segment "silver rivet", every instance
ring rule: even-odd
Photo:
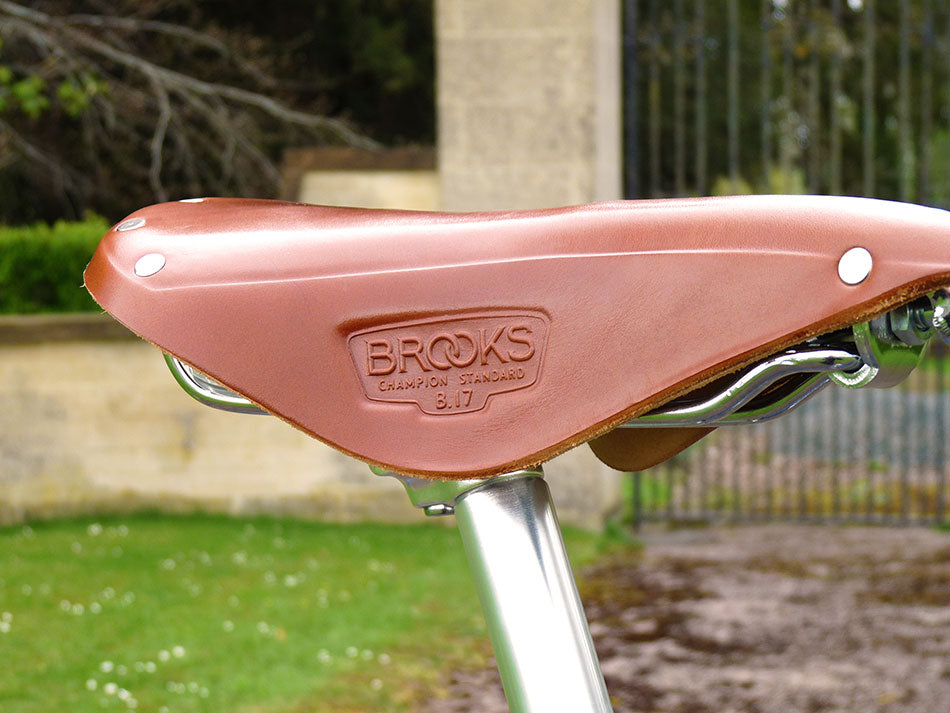
[[[856,285],[864,281],[870,274],[873,264],[873,260],[870,252],[866,249],[862,247],[854,247],[845,252],[840,259],[838,265],[838,273],[841,280],[848,285]]]
[[[166,260],[163,255],[156,253],[151,253],[143,256],[135,263],[134,270],[135,274],[140,277],[148,277],[154,275],[164,267]]]
[[[178,202],[191,203],[200,203],[204,201],[204,198],[189,198],[187,199],[182,199]]]
[[[147,221],[143,218],[132,218],[121,223],[114,229],[117,231],[126,231],[135,229],[144,226]]]

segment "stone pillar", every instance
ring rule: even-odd
[[[443,210],[457,211],[548,207],[617,199],[622,195],[621,95],[621,17],[619,0],[436,0],[438,155]],[[585,445],[544,466],[562,520],[595,528],[620,507],[620,474],[600,464]]]
[[[619,0],[436,0],[438,148],[444,210],[515,209],[575,204],[621,198],[621,18]]]

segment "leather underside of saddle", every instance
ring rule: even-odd
[[[589,441],[590,447],[599,460],[614,469],[629,472],[645,470],[666,461],[714,430],[713,428],[617,428]]]
[[[647,429],[609,433],[615,426],[779,350],[883,312],[950,282],[950,219],[945,211],[864,199],[813,197],[747,197],[626,202],[527,212],[450,214],[332,208],[265,201],[213,199],[155,205],[129,216],[146,219],[144,227],[107,233],[86,272],[86,285],[100,304],[130,329],[304,431],[353,456],[397,472],[437,478],[485,477],[540,463],[586,440],[607,463],[629,470],[666,459],[703,435],[706,429]],[[855,245],[869,249],[875,262],[869,278],[858,285],[845,285],[836,273],[840,256]],[[164,268],[147,278],[135,275],[135,262],[150,252],[164,256]]]

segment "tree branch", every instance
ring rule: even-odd
[[[188,27],[160,21],[100,15],[76,14],[66,16],[62,19],[68,24],[100,27],[117,28],[131,32],[148,31],[187,40],[195,45],[212,49],[223,58],[233,61],[242,71],[251,76],[263,86],[273,87],[277,85],[277,80],[264,73],[250,62],[234,52],[222,41],[206,33],[197,31]]]
[[[16,146],[26,156],[36,164],[42,165],[53,178],[61,196],[65,201],[67,188],[75,188],[77,179],[71,175],[68,168],[18,133],[11,125],[0,119],[0,134],[4,135],[7,141]]]
[[[168,200],[168,195],[162,183],[161,176],[163,161],[163,148],[167,129],[172,115],[172,111],[168,93],[158,80],[152,82],[155,95],[157,97],[160,111],[150,145],[151,162],[149,172],[149,180],[154,194],[159,201],[164,202]]]
[[[154,64],[129,52],[121,50],[73,28],[65,27],[61,31],[79,45],[124,66],[155,77],[167,86],[178,85],[198,94],[213,95],[230,99],[237,102],[258,108],[272,116],[285,122],[326,131],[349,144],[368,149],[379,148],[378,144],[367,137],[354,131],[341,121],[323,116],[307,114],[286,106],[266,95],[227,85],[204,81]],[[53,16],[4,0],[0,0],[0,9],[12,16],[45,26],[56,25]]]
[[[66,82],[83,89],[91,79],[97,82],[80,117],[81,144],[31,139],[32,131],[48,132],[51,126],[64,130],[54,136],[70,136],[71,118],[54,116],[51,124],[26,118],[15,111],[7,112],[0,127],[0,165],[18,156],[42,175],[50,175],[61,197],[82,206],[90,193],[119,204],[123,190],[110,190],[110,180],[139,181],[138,196],[163,201],[176,192],[260,193],[278,186],[281,172],[262,147],[262,136],[294,126],[318,138],[369,149],[378,149],[378,144],[337,118],[303,112],[251,88],[197,76],[154,57],[174,57],[177,63],[188,50],[206,58],[209,49],[231,64],[213,64],[230,76],[246,76],[250,87],[274,83],[222,41],[206,33],[156,20],[87,14],[54,16],[12,0],[0,0],[0,35],[9,41],[3,47],[5,63],[18,75],[44,77],[52,91]],[[170,38],[170,42],[147,42],[137,49],[143,31]]]

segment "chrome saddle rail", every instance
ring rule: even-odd
[[[717,426],[759,422],[772,419],[790,410],[830,383],[830,377],[823,372],[858,370],[864,363],[858,355],[842,349],[818,348],[799,351],[791,350],[757,364],[737,377],[734,382],[718,393],[703,401],[688,405],[677,405],[676,401],[631,421],[621,427]],[[742,409],[770,387],[792,376],[801,374],[813,374],[790,391],[758,408]]]
[[[950,345],[950,290],[940,289],[923,298],[897,308],[870,321],[857,324],[850,329],[811,340],[806,344],[769,358],[739,373],[730,384],[717,393],[698,403],[689,395],[676,399],[653,411],[623,424],[621,428],[724,426],[765,422],[789,412],[831,383],[850,388],[888,388],[901,382],[913,371],[930,341],[935,337]]]
[[[688,394],[624,424],[620,428],[713,427],[758,423],[774,419],[797,407],[831,383],[851,388],[886,388],[899,383],[915,368],[925,347],[934,336],[950,344],[950,290],[940,289],[925,298],[900,307],[873,320],[856,325],[851,329],[821,337],[763,360],[740,372],[720,391],[701,400]],[[265,410],[179,359],[165,354],[166,363],[180,386],[191,396],[204,405],[236,413],[267,414]]]
[[[177,382],[187,394],[204,405],[221,410],[238,413],[267,415],[267,411],[188,364],[166,353],[164,356],[166,364]]]

